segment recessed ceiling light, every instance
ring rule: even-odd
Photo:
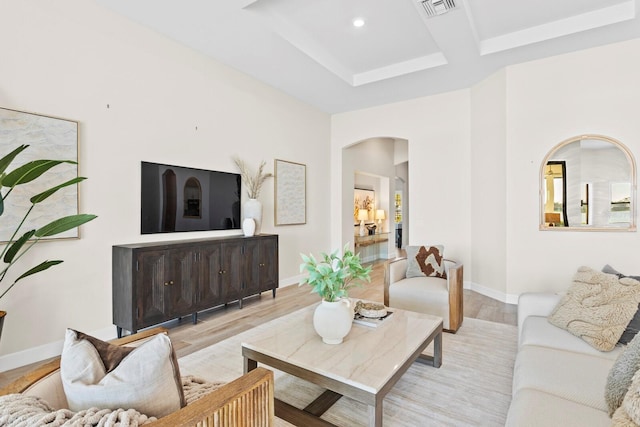
[[[352,22],[354,27],[355,27],[359,28],[364,26],[365,24],[365,22],[363,18],[355,18]]]

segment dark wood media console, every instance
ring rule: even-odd
[[[122,331],[127,330],[134,334],[140,329],[173,319],[191,315],[194,323],[197,323],[197,312],[235,301],[242,307],[242,299],[272,289],[274,299],[278,285],[278,235],[259,235],[251,237],[236,236],[202,239],[120,245],[112,247],[112,284],[113,322],[117,327],[118,338],[122,336]]]

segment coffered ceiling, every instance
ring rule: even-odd
[[[341,112],[468,87],[507,65],[634,38],[640,37],[640,21],[636,16],[640,0],[424,0],[381,0],[96,0],[101,5],[279,89],[326,112]],[[360,28],[352,25],[358,17],[365,23]],[[445,13],[439,14],[447,5],[453,7]]]

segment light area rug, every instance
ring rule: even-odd
[[[383,400],[383,425],[388,426],[504,426],[507,412],[511,400],[512,376],[517,344],[517,327],[469,318],[465,318],[462,326],[456,334],[443,333],[443,363],[439,370],[427,365],[413,364]],[[241,342],[252,336],[259,336],[262,327],[258,327],[181,358],[179,362],[182,375],[195,375],[211,381],[230,381],[242,375]],[[275,397],[302,409],[323,391],[320,387],[275,370]],[[368,422],[366,405],[343,397],[321,417],[326,420],[339,426],[366,426]],[[276,426],[291,426],[286,422],[277,418]],[[424,353],[432,354],[431,345]]]

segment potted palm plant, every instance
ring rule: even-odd
[[[312,292],[318,293],[322,299],[314,314],[313,323],[316,331],[326,344],[340,344],[351,329],[354,312],[348,298],[348,291],[351,287],[361,285],[363,281],[370,282],[371,267],[362,267],[359,255],[352,252],[348,244],[344,247],[342,256],[338,256],[338,250],[330,254],[322,253],[319,261],[312,254],[308,256],[301,254],[303,262],[300,267],[301,272],[307,272],[308,276],[301,280],[300,286],[307,284],[312,286]]]
[[[0,300],[22,279],[46,270],[55,265],[62,263],[62,260],[45,260],[29,268],[10,282],[8,286],[3,283],[9,271],[20,259],[27,252],[41,239],[59,234],[77,227],[97,217],[95,215],[87,214],[78,214],[59,218],[37,229],[22,230],[23,225],[36,206],[48,198],[62,188],[77,184],[87,178],[81,177],[76,177],[32,196],[29,200],[31,204],[24,215],[12,228],[12,235],[2,248],[0,255],[3,263],[0,267]],[[22,145],[0,159],[0,217],[5,213],[5,202],[14,189],[19,185],[24,185],[32,182],[54,167],[63,163],[76,164],[76,162],[69,160],[37,160],[29,162],[9,172],[5,172],[10,165],[21,152],[28,148],[28,145]],[[0,338],[2,333],[2,329],[6,312],[0,310]]]

